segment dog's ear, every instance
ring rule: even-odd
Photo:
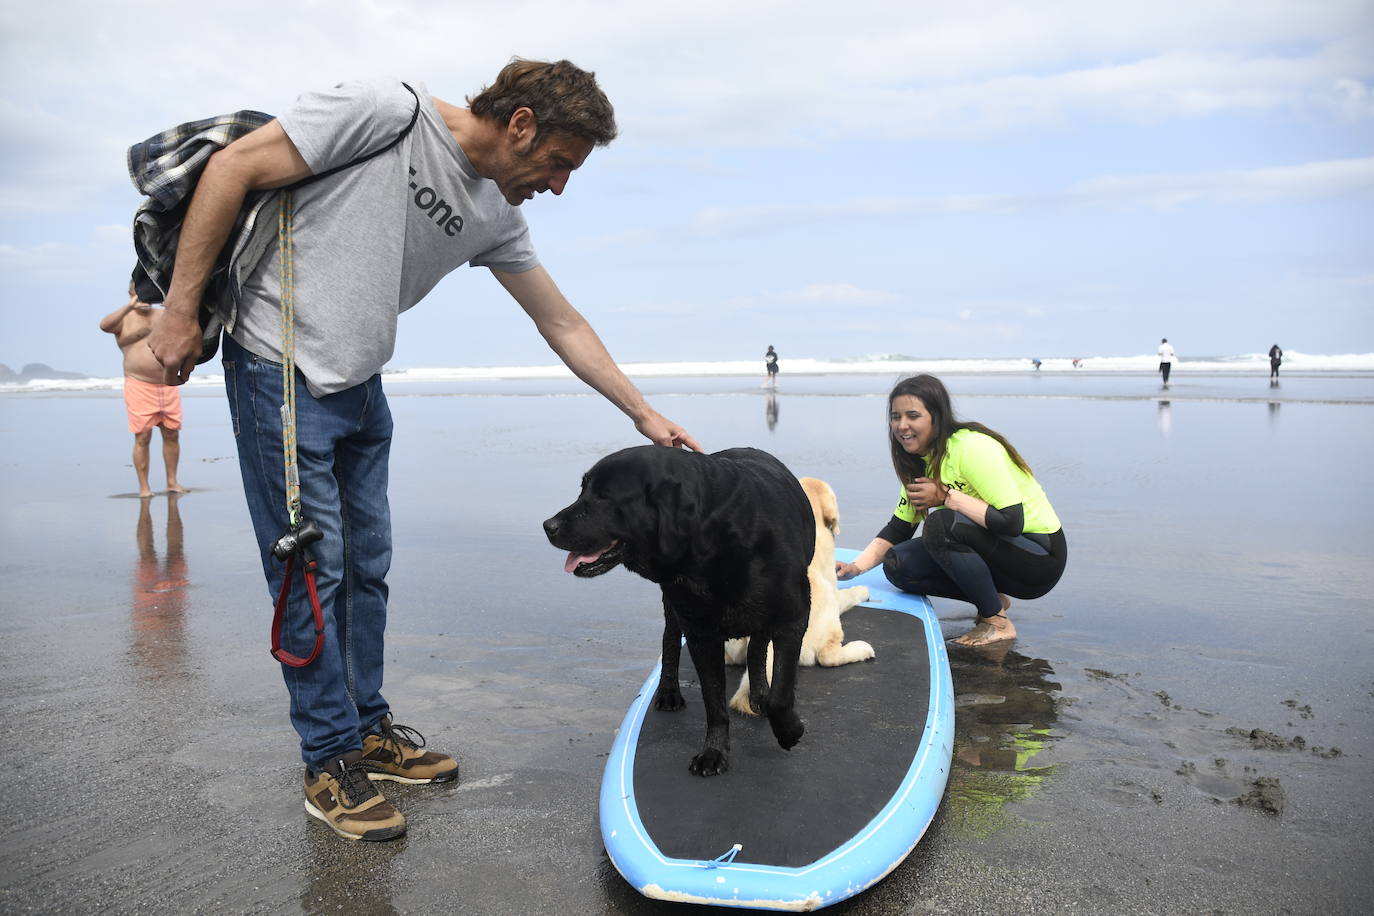
[[[659,556],[668,564],[675,564],[685,557],[691,548],[692,533],[689,519],[696,509],[684,500],[684,486],[680,480],[670,477],[663,477],[646,485],[645,501],[656,516],[656,544]]]
[[[820,501],[821,513],[825,527],[829,529],[832,535],[838,535],[840,528],[839,516],[836,497],[832,488],[827,484],[822,484],[823,488]]]
[[[818,525],[822,525],[834,535],[839,533],[839,517],[836,497],[832,488],[824,480],[804,476],[800,481]]]

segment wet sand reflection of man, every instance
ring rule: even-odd
[[[166,550],[160,559],[156,548],[149,500],[141,500],[136,532],[138,556],[131,582],[131,653],[134,664],[154,679],[185,677],[186,644],[185,623],[187,570],[183,547],[183,528],[178,506],[179,494],[168,493],[165,535]]]

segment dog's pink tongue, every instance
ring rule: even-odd
[[[579,564],[592,562],[600,556],[600,553],[590,554],[579,554],[575,552],[570,552],[565,563],[565,571],[570,573],[574,571]]]

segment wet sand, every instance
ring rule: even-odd
[[[346,844],[301,811],[297,752],[278,668],[267,654],[270,607],[250,539],[225,408],[214,390],[188,391],[180,479],[194,491],[176,499],[113,498],[135,489],[119,393],[0,398],[0,564],[7,588],[0,609],[0,685],[13,710],[3,756],[8,827],[0,841],[0,910],[14,912],[686,913],[639,897],[605,859],[596,822],[600,773],[616,727],[658,653],[657,589],[623,570],[589,582],[568,577],[538,523],[574,497],[580,475],[602,453],[638,442],[619,414],[569,383],[396,384],[392,499],[396,534],[386,693],[399,717],[462,760],[458,786],[385,788],[411,822],[408,836],[390,844]],[[1054,593],[1013,608],[1021,638],[999,651],[954,651],[958,741],[948,794],[926,837],[904,864],[874,889],[828,910],[837,913],[1351,913],[1364,911],[1374,884],[1366,859],[1374,844],[1374,623],[1368,523],[1374,504],[1363,470],[1374,447],[1370,380],[1290,379],[1275,393],[1260,379],[1179,380],[1167,399],[1148,378],[1078,380],[950,378],[961,411],[1006,433],[1031,461],[1067,527],[1070,567]],[[683,422],[711,449],[750,444],[773,451],[796,472],[828,479],[839,494],[845,546],[862,546],[885,521],[897,493],[882,448],[885,378],[787,378],[772,401],[749,380],[646,380],[658,409]],[[946,636],[970,625],[967,606],[936,600]]]

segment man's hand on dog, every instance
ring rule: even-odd
[[[650,409],[646,416],[636,421],[636,429],[647,438],[656,444],[676,448],[684,447],[696,452],[702,452],[703,448],[699,444],[684,428]]]

